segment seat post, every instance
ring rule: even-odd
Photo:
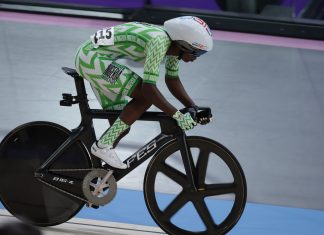
[[[85,145],[89,150],[91,146],[96,140],[96,136],[93,124],[93,118],[92,111],[90,108],[88,101],[85,85],[83,77],[80,76],[75,69],[70,68],[66,67],[62,67],[62,70],[68,75],[74,78],[74,81],[77,93],[77,96],[73,96],[70,94],[63,94],[63,101],[62,99],[63,106],[70,106],[73,104],[79,104],[79,108],[81,117],[81,121],[80,125],[76,128],[72,130],[72,133],[75,133]],[[101,166],[101,162],[97,158],[92,160],[93,167],[97,167]]]
[[[84,80],[81,76],[77,75],[78,76],[73,76],[76,88],[77,94],[77,100],[79,104],[80,113],[82,118],[82,122],[88,122],[92,120],[92,118],[90,114],[90,107],[88,101],[85,85]]]
[[[85,85],[84,80],[81,76],[77,75],[78,76],[73,76],[75,83],[77,94],[77,99],[79,104],[79,108],[81,116],[81,122],[79,128],[83,129],[83,133],[81,137],[82,142],[86,145],[87,149],[90,149],[92,144],[96,141],[96,137],[95,130],[93,124],[93,117],[91,114],[91,110],[88,101]],[[92,163],[94,167],[99,167],[101,163],[98,159],[94,159],[93,158]]]

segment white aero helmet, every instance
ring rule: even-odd
[[[197,17],[191,16],[183,16],[168,20],[164,22],[164,27],[167,33],[173,41],[176,41],[180,47],[193,51],[202,51],[198,54],[203,54],[204,52],[211,51],[213,47],[213,43],[212,34],[208,26],[204,21]]]

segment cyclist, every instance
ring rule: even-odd
[[[128,133],[131,125],[153,104],[177,121],[178,125],[184,130],[192,129],[196,124],[189,113],[197,111],[197,107],[184,88],[179,78],[179,61],[191,62],[201,55],[212,49],[213,45],[212,34],[207,24],[202,20],[193,16],[185,16],[164,21],[164,27],[140,22],[131,22],[100,30],[91,36],[79,49],[76,55],[75,64],[77,72],[84,78],[89,81],[94,92],[103,109],[110,110],[122,110],[121,115],[115,120],[109,120],[111,125],[91,148],[92,154],[101,159],[114,168],[124,169],[128,167],[120,160],[114,150],[115,145],[124,135]],[[160,71],[160,66],[165,56],[165,82],[171,93],[191,112],[183,114],[167,101],[158,89],[156,84]],[[142,78],[126,66],[117,62],[121,58],[144,62],[144,73]],[[126,97],[132,98],[128,103]]]

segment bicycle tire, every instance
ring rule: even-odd
[[[20,219],[37,226],[51,226],[63,223],[73,217],[84,206],[84,202],[71,196],[58,191],[51,187],[41,182],[34,177],[34,173],[57,148],[70,136],[71,132],[67,129],[55,123],[38,121],[27,123],[17,127],[8,134],[3,140],[0,145],[0,199],[4,206],[11,214]],[[91,168],[91,161],[88,153],[82,142],[75,142],[72,146],[63,153],[52,165],[50,169],[87,168]]]
[[[206,235],[225,234],[232,229],[239,220],[244,210],[246,202],[247,188],[244,173],[239,163],[233,154],[229,150],[219,143],[207,138],[196,136],[187,137],[187,142],[190,149],[191,153],[197,148],[197,159],[194,170],[195,174],[195,182],[199,182],[201,189],[194,191],[188,182],[184,168],[183,171],[174,168],[167,163],[168,159],[174,158],[179,150],[179,143],[175,140],[169,142],[156,154],[150,162],[145,173],[144,184],[144,196],[147,207],[154,221],[166,232],[171,235],[189,235],[193,234]],[[207,171],[214,170],[214,166],[208,167],[208,162],[214,162],[215,156],[229,168],[228,172],[232,174],[233,182],[226,182],[226,184],[218,184],[220,188],[216,188],[217,184],[206,184]],[[221,195],[234,194],[233,203],[229,200],[218,200],[218,203],[225,203],[230,205],[229,212],[222,221],[215,221],[214,210],[208,207],[207,203],[216,203],[215,199],[206,199],[207,197]],[[166,176],[181,186],[177,193],[168,195],[161,194],[157,188],[157,176],[160,175]],[[196,217],[188,217],[190,221],[180,224],[175,223],[174,219],[182,209],[187,214],[189,210],[183,208],[188,205],[192,205],[190,213],[193,211]],[[201,224],[199,228],[194,227],[194,223],[198,222],[197,218],[200,218]],[[181,212],[182,217],[188,215]],[[184,164],[177,161],[176,165]],[[160,200],[164,201],[161,207]],[[170,198],[167,200],[162,198]]]

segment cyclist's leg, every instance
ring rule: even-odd
[[[107,139],[108,140],[105,144],[112,145],[114,149],[117,145],[118,145],[119,141],[129,133],[131,125],[153,104],[142,95],[140,94],[136,94],[136,92],[134,92],[130,95],[132,98],[128,104],[126,105],[121,114],[113,123],[109,129],[104,133],[100,139],[101,140]],[[110,133],[118,133],[117,129],[122,127],[125,123],[127,125],[127,129],[117,136],[115,136]],[[141,82],[139,82],[136,86],[136,87],[138,91],[141,85]]]
[[[127,104],[126,96],[131,97],[133,92],[137,86],[141,79],[137,74],[125,66],[109,60],[110,59],[93,51],[87,51],[86,49],[82,48],[76,61],[76,67],[81,75],[90,82],[92,88],[103,109],[115,109],[122,110]],[[109,120],[114,123],[103,135],[99,140],[99,144],[107,146],[115,146],[122,137],[128,133],[129,127],[128,120],[131,120],[131,124],[151,105],[146,105],[146,100],[140,95],[134,96],[130,106],[126,110],[126,114],[130,115],[131,119],[124,115],[116,120]],[[126,123],[122,120],[125,119]]]
[[[128,102],[124,98],[124,91],[126,87],[124,85],[128,84],[129,79],[123,79],[124,77],[119,76],[124,71],[123,67],[117,65],[113,65],[114,62],[110,59],[108,55],[102,55],[97,51],[93,49],[89,42],[88,42],[81,46],[76,56],[75,64],[77,72],[84,78],[89,81],[98,100],[103,108],[113,107],[115,104],[118,105]],[[127,168],[127,165],[123,163],[112,149],[115,141],[129,126],[121,121],[119,118],[114,123],[104,134],[99,140],[99,141],[92,144],[91,153],[104,161],[113,167],[123,169]]]
[[[79,74],[88,80],[93,88],[97,97],[103,108],[113,107],[115,105],[119,105],[127,102],[125,98],[126,96],[130,96],[141,78],[134,72],[129,69],[125,66],[109,60],[106,55],[102,55],[91,50],[86,50],[86,46],[80,49],[76,58],[76,67]],[[98,142],[93,144],[90,151],[96,156],[100,158],[113,167],[124,169],[128,166],[121,161],[113,150],[111,150],[117,141],[123,133],[131,126],[124,122],[122,115],[116,119],[116,120],[100,138]],[[126,109],[126,114],[132,110],[136,113],[142,113],[150,106],[144,105],[145,109],[144,111],[140,100],[134,99]],[[132,120],[133,123],[136,120]]]
[[[119,137],[117,137],[117,138],[113,144],[113,148],[114,148],[118,145],[122,138],[123,139],[130,131],[130,127],[128,127],[125,131],[121,133]],[[109,125],[112,126],[113,124],[117,119],[118,118],[109,118],[108,121],[109,121]]]
[[[101,105],[104,110],[121,110],[125,107],[128,102],[127,100],[123,100],[120,102],[113,102],[110,100],[105,96],[101,96],[99,95],[100,91],[97,90],[97,88],[91,85],[91,87],[94,92]],[[126,136],[129,132],[130,131],[130,127],[120,134],[120,135],[115,141],[112,145],[114,149],[116,147],[122,138]],[[118,118],[113,117],[109,117],[111,118],[108,118],[109,125],[112,126],[113,124],[117,119]]]
[[[84,78],[89,82],[94,93],[101,106],[105,110],[121,110],[125,107],[128,102],[121,93],[125,80],[126,79],[122,78],[117,81],[111,80],[111,81],[103,79],[103,75],[104,73],[112,62],[110,58],[104,55],[99,54],[92,50],[88,43],[86,43],[80,47],[76,55],[75,64],[76,69],[80,75]],[[118,143],[124,136],[128,134],[129,129],[128,127],[114,143],[113,146],[114,148]],[[111,127],[116,120],[116,118],[108,118]]]
[[[100,139],[100,144],[109,145],[115,145],[120,139],[124,134],[122,135],[123,129],[127,127],[126,131],[129,129],[131,124],[144,112],[149,108],[151,104],[145,100],[142,95],[137,95],[136,89],[137,91],[141,85],[141,78],[134,72],[125,66],[113,62],[110,69],[116,73],[120,67],[122,70],[118,75],[117,82],[120,80],[123,85],[121,90],[119,93],[121,94],[120,99],[125,101],[125,96],[132,97],[131,101],[126,105],[121,114],[114,123],[103,135]],[[106,74],[111,74],[108,67]]]

